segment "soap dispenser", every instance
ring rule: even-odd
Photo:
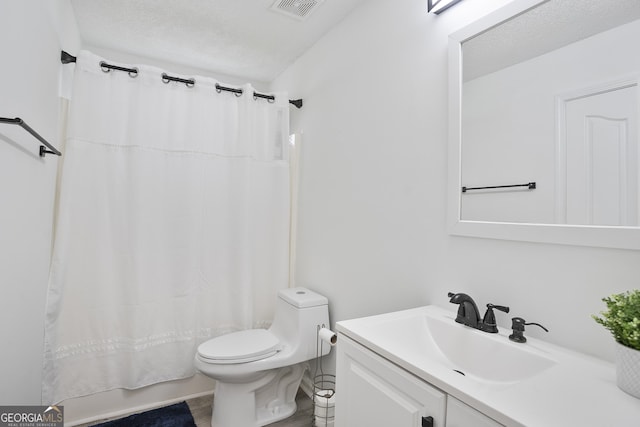
[[[515,342],[520,343],[525,343],[527,340],[523,334],[525,330],[525,325],[533,325],[538,326],[547,332],[549,332],[548,329],[538,323],[532,322],[527,323],[524,318],[518,317],[514,317],[512,320],[512,327],[513,333],[509,337],[509,339]]]

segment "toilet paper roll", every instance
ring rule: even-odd
[[[325,407],[335,406],[335,392],[332,390],[316,390],[314,398],[314,402],[316,406]]]
[[[337,334],[332,331],[329,329],[325,328],[321,328],[318,333],[319,338],[323,341],[327,343],[332,346],[336,346],[335,345],[337,341]]]

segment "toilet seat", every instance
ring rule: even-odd
[[[205,342],[198,347],[198,354],[203,361],[210,363],[222,364],[245,363],[263,359],[270,357],[276,354],[281,348],[278,338],[269,331],[264,329],[251,329],[228,334],[217,337]]]

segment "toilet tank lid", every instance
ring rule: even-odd
[[[293,288],[283,289],[278,292],[279,297],[290,304],[298,308],[305,308],[324,305],[328,305],[328,299],[325,297],[305,288],[299,287]]]

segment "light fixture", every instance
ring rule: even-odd
[[[452,6],[461,1],[462,0],[428,0],[428,12],[432,12],[438,14],[442,12]]]

